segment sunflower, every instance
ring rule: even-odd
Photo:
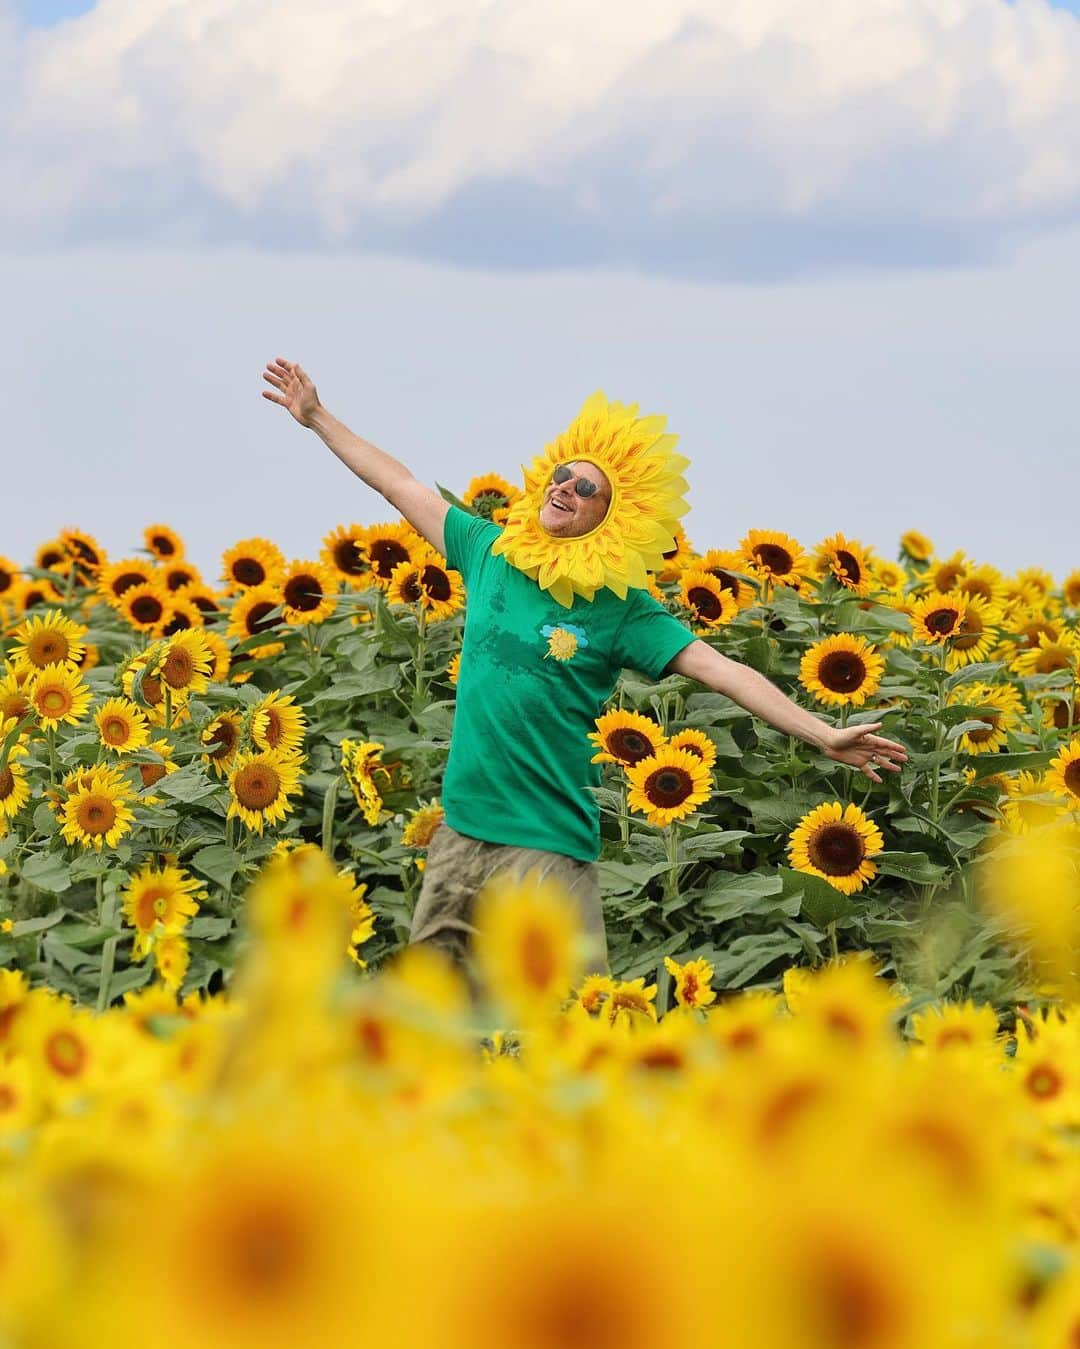
[[[929,561],[933,553],[933,544],[927,536],[915,530],[909,530],[900,536],[900,547],[903,554],[912,560],[920,563]]]
[[[124,591],[117,606],[119,611],[136,630],[158,636],[169,615],[170,597],[155,581],[130,586]]]
[[[136,704],[127,699],[114,697],[104,702],[95,714],[94,719],[102,744],[119,755],[144,748],[149,740],[149,723],[144,713]]]
[[[103,845],[114,848],[121,838],[130,831],[134,823],[134,817],[129,807],[132,794],[126,779],[118,769],[99,767],[84,775],[75,783],[61,809],[61,834],[65,841],[101,851]]]
[[[1062,591],[1065,602],[1069,607],[1075,609],[1080,608],[1080,569],[1076,569],[1065,578],[1062,584]],[[4,562],[0,558],[0,592],[3,588]]]
[[[283,613],[286,621],[292,625],[318,624],[331,616],[336,606],[339,584],[332,570],[322,563],[294,560],[284,573],[280,583],[283,599]]]
[[[965,577],[969,570],[969,562],[962,550],[957,550],[947,559],[932,559],[922,576],[921,583],[924,589],[936,591],[941,594],[946,594],[957,589],[961,580]]]
[[[157,578],[166,590],[172,593],[181,591],[191,586],[204,584],[199,570],[194,564],[182,559],[163,564],[159,569]]]
[[[452,684],[456,686],[459,678],[461,661],[461,653],[457,652],[451,658],[448,664],[446,673],[448,681]]]
[[[792,537],[782,532],[763,530],[750,530],[738,546],[748,572],[774,585],[779,584],[797,587],[805,575],[808,562],[800,544]]]
[[[1073,809],[1080,805],[1080,737],[1076,737],[1051,761],[1046,773],[1046,784],[1049,789],[1066,798]]]
[[[742,554],[735,550],[711,549],[693,561],[694,570],[707,572],[715,578],[725,590],[729,592],[735,600],[740,611],[753,605],[757,598],[756,585],[751,582],[746,572],[746,563]]]
[[[241,643],[252,637],[270,632],[283,622],[282,616],[273,612],[282,606],[282,597],[279,590],[272,586],[260,586],[247,591],[236,600],[230,611],[227,635]],[[281,643],[270,642],[252,649],[247,653],[251,659],[258,660],[278,653],[283,648]]]
[[[575,593],[588,600],[606,586],[623,600],[629,587],[645,588],[647,571],[660,571],[664,564],[663,554],[675,546],[674,532],[687,507],[683,497],[687,485],[681,474],[689,461],[674,453],[675,436],[665,434],[663,417],[638,417],[638,406],[610,403],[599,391],[587,400],[575,421],[525,470],[525,492],[510,508],[502,534],[492,544],[492,550],[527,575],[564,607],[571,607]],[[579,537],[551,537],[539,521],[545,494],[556,466],[577,461],[592,463],[610,483],[611,499],[605,516],[596,527]]]
[[[104,568],[98,578],[97,589],[102,598],[113,608],[119,608],[121,600],[126,591],[134,586],[151,584],[155,579],[157,570],[153,563],[140,558],[128,558],[110,564]]]
[[[190,960],[190,950],[186,938],[181,934],[163,934],[155,940],[153,948],[155,971],[165,988],[175,993],[179,992],[188,969]]]
[[[1022,652],[1038,649],[1041,635],[1052,641],[1056,641],[1064,630],[1063,625],[1039,610],[1026,606],[1008,609],[1009,630],[1012,637],[1020,640],[1016,641],[1004,640],[996,653],[996,658],[1008,660]]]
[[[634,1025],[634,1017],[641,1017],[653,1022],[657,1021],[655,1002],[657,988],[655,984],[645,985],[645,976],[629,981],[617,981],[609,994],[605,1011],[608,1023],[613,1027]]]
[[[222,555],[222,577],[230,594],[238,594],[268,585],[276,585],[284,571],[285,559],[279,548],[269,540],[256,537],[239,542]]]
[[[444,818],[444,811],[437,797],[426,805],[422,806],[411,812],[402,834],[401,842],[403,846],[426,850]]]
[[[1049,599],[1054,589],[1054,579],[1050,571],[1037,567],[1028,567],[1017,572],[1014,579],[1016,584],[1027,589],[1034,589],[1043,600]]]
[[[627,778],[630,788],[627,799],[630,809],[644,813],[651,825],[664,827],[693,813],[711,795],[711,779],[709,771],[701,757],[688,750],[675,748],[667,744],[660,747],[655,753],[627,769]]]
[[[838,891],[849,895],[861,889],[876,873],[876,866],[869,859],[883,849],[884,841],[879,828],[854,804],[843,805],[838,801],[821,804],[806,814],[790,836],[788,845],[793,869],[823,878]]]
[[[416,533],[408,523],[403,520],[397,523],[382,523],[369,526],[367,532],[367,553],[372,579],[376,584],[384,588],[389,587],[395,568],[403,564],[416,561],[420,555],[428,550],[428,546]]]
[[[667,743],[674,748],[686,751],[701,759],[706,768],[710,769],[714,766],[717,756],[715,743],[702,731],[690,727],[672,735]]]
[[[185,546],[179,535],[168,526],[163,524],[150,524],[143,529],[143,538],[146,549],[161,562],[169,562],[183,557],[185,553]]]
[[[305,760],[301,756],[277,751],[262,751],[257,753],[240,752],[229,775],[230,799],[227,817],[238,816],[249,829],[261,835],[265,824],[279,823],[294,807],[289,798],[302,792],[301,776]]]
[[[151,937],[158,934],[178,934],[198,911],[199,902],[206,897],[198,881],[191,877],[181,868],[170,865],[160,867],[148,862],[129,882],[123,893],[122,908],[123,916],[137,932],[134,956],[138,960],[149,954]]]
[[[659,724],[640,713],[618,710],[604,714],[595,721],[597,730],[589,735],[599,752],[592,757],[592,763],[618,763],[628,768],[653,755],[667,742]]]
[[[394,604],[419,605],[424,595],[420,585],[420,566],[414,561],[402,562],[394,568],[386,592],[388,601]]]
[[[713,1003],[717,995],[710,985],[714,972],[713,966],[703,957],[680,964],[670,957],[664,957],[665,968],[675,981],[675,994],[676,1002],[679,1006],[691,1009],[702,1009]]]
[[[1004,579],[1000,570],[989,564],[982,564],[969,570],[961,579],[956,588],[969,597],[977,597],[995,606],[1004,608],[1005,600],[1005,588]]]
[[[6,557],[0,556],[0,598],[10,593],[20,577],[20,570],[16,564]]]
[[[170,596],[167,608],[167,615],[161,626],[161,635],[167,637],[172,636],[180,632],[202,629],[205,625],[205,619],[202,610],[191,601],[186,590]]]
[[[320,559],[338,579],[353,589],[360,590],[369,588],[372,583],[371,571],[366,552],[367,529],[356,523],[346,526],[342,524],[323,538]]]
[[[375,779],[376,773],[389,782],[391,778],[390,770],[382,765],[379,756],[384,747],[380,742],[358,742],[345,739],[341,743],[343,773],[352,790],[367,823],[373,828],[377,825],[383,806],[383,800]]]
[[[4,832],[6,821],[13,819],[26,803],[30,795],[30,788],[25,770],[18,760],[26,755],[27,749],[21,744],[17,743],[10,748],[6,763],[0,770],[0,835]],[[2,724],[0,724],[0,739],[2,739]]]
[[[694,565],[684,570],[679,579],[679,592],[682,603],[692,614],[696,633],[707,633],[731,622],[739,613],[737,600],[730,590],[726,589],[720,580],[710,573],[699,569]]]
[[[950,641],[946,658],[946,668],[953,672],[968,664],[987,660],[999,640],[1001,626],[1004,620],[1003,610],[978,595],[968,595],[964,616]]]
[[[220,778],[230,771],[240,747],[244,720],[243,715],[237,711],[226,711],[219,714],[205,726],[200,735],[200,742],[207,748],[202,758]]]
[[[871,590],[884,591],[891,597],[902,600],[908,577],[903,567],[897,563],[884,559],[874,558],[870,565],[872,583]]]
[[[127,698],[142,708],[152,723],[156,725],[163,725],[165,710],[165,692],[162,680],[147,667],[157,654],[157,646],[152,646],[145,651],[132,658],[123,670],[121,676],[121,685]],[[182,702],[182,695],[175,701]]]
[[[16,663],[40,669],[52,664],[78,664],[85,650],[86,627],[65,617],[60,610],[52,609],[43,616],[30,616],[14,632],[14,646],[10,656]]]
[[[54,730],[62,723],[76,724],[85,715],[90,703],[91,693],[78,672],[66,665],[54,664],[46,667],[34,676],[28,686],[28,697],[43,729]]]
[[[293,695],[284,695],[278,690],[270,693],[255,706],[250,715],[251,738],[255,746],[262,750],[279,750],[289,753],[301,750],[306,726],[306,716],[302,708],[296,705]]]
[[[1042,701],[1042,722],[1045,727],[1064,731],[1080,726],[1080,680],[1075,680],[1070,688],[1054,690],[1056,696],[1047,698]]]
[[[867,595],[870,589],[871,575],[864,546],[857,541],[848,539],[842,534],[838,533],[831,536],[818,545],[815,561],[815,567],[818,575],[824,577],[830,574],[844,587],[861,596]]]
[[[1039,633],[1037,646],[1018,652],[1011,661],[1011,669],[1023,676],[1046,674],[1065,669],[1076,670],[1080,656],[1080,639],[1072,631],[1065,629],[1055,638],[1049,638],[1043,633]]]
[[[29,695],[29,684],[31,677],[27,670],[17,670],[10,666],[0,677],[0,725],[10,721],[21,722],[32,710]]]
[[[960,631],[967,611],[967,599],[958,593],[944,594],[933,590],[928,594],[912,601],[908,611],[916,640],[921,642],[942,644]]]
[[[653,572],[658,582],[673,582],[677,580],[682,571],[690,562],[695,554],[682,526],[678,526],[674,532],[673,547],[662,552],[662,565]]]
[[[1006,779],[1007,798],[1001,806],[1004,825],[1008,832],[1015,834],[1025,834],[1056,822],[1062,815],[1062,806],[1043,775],[1037,776],[1022,769],[1014,778]]]
[[[799,677],[803,687],[821,703],[839,706],[861,706],[877,689],[885,669],[885,661],[865,638],[849,633],[841,633],[826,638],[810,647],[802,658]]]
[[[35,569],[53,572],[60,576],[66,576],[70,569],[73,561],[70,553],[61,539],[57,538],[49,540],[38,547],[35,553],[34,564]]]
[[[950,694],[948,700],[950,705],[979,707],[978,713],[972,713],[970,720],[981,720],[986,725],[963,732],[958,747],[962,752],[973,754],[996,752],[1007,742],[1007,731],[1018,724],[1025,710],[1023,698],[1011,684],[991,685],[979,681],[956,687]]]
[[[419,582],[425,608],[431,621],[440,621],[451,616],[463,607],[465,600],[465,592],[460,573],[447,567],[444,560],[436,554],[423,559],[419,566]]]
[[[186,588],[183,595],[185,602],[197,608],[202,615],[204,621],[224,611],[221,602],[222,594],[205,585],[193,585]]]
[[[472,478],[463,496],[463,503],[485,519],[499,523],[497,516],[505,517],[505,512],[520,498],[521,492],[495,472]]]
[[[90,535],[78,529],[64,529],[58,541],[76,565],[78,579],[84,584],[97,578],[107,561],[105,554],[96,540]]]
[[[157,645],[149,665],[152,675],[160,679],[172,694],[184,696],[205,691],[209,684],[209,678],[214,659],[201,631],[181,631]]]

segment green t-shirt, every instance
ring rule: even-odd
[[[448,565],[462,572],[468,599],[453,733],[442,793],[447,822],[459,833],[485,841],[548,850],[589,862],[599,856],[599,812],[589,787],[600,785],[600,767],[589,762],[596,751],[588,736],[621,671],[628,666],[656,679],[677,653],[695,639],[692,633],[644,590],[629,590],[625,602],[605,588],[589,603],[577,596],[568,610],[505,559],[490,552],[500,527],[452,506],[444,525]]]

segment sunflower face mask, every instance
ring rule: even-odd
[[[592,394],[571,426],[525,469],[525,491],[510,508],[503,532],[491,549],[528,575],[565,607],[570,607],[576,594],[589,601],[605,586],[624,599],[629,588],[645,588],[648,572],[662,569],[664,553],[673,550],[675,529],[688,508],[683,496],[687,486],[682,474],[689,461],[673,452],[676,437],[664,432],[664,417],[638,417],[637,405],[609,404],[603,393]],[[599,522],[585,533],[566,537],[547,530],[540,520],[551,481],[568,482],[574,474],[565,465],[587,463],[596,467],[609,484],[610,500]],[[579,474],[573,490],[583,499],[579,506],[595,499],[596,485]]]

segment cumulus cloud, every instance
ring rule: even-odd
[[[372,0],[354,8],[333,0],[101,0],[90,14],[52,30],[22,30],[0,0],[0,73],[8,77],[0,165],[11,191],[0,222],[0,241],[12,249],[105,240],[169,243],[242,241],[272,248],[342,247],[529,268],[609,262],[709,278],[771,278],[856,262],[894,266],[962,262],[1080,215],[1080,20],[1039,0],[842,0],[634,0]]]

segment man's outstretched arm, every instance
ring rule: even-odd
[[[858,768],[876,783],[881,781],[877,768],[898,773],[908,754],[902,745],[875,734],[881,722],[844,728],[833,727],[794,702],[767,678],[748,666],[730,659],[699,639],[684,648],[668,665],[667,672],[694,678],[712,690],[723,693],[745,709],[778,729],[815,745],[829,758]]]
[[[449,506],[438,494],[415,478],[405,465],[358,436],[324,408],[312,381],[299,365],[279,357],[267,365],[262,378],[273,388],[263,391],[263,397],[287,409],[299,424],[315,431],[332,452],[353,472],[382,496],[441,554],[445,554],[444,526]]]

